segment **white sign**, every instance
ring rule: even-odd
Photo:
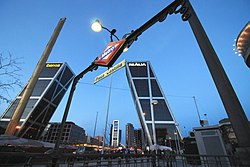
[[[131,62],[127,65],[132,66],[146,66],[146,63],[144,62]]]
[[[98,76],[94,79],[94,84],[95,84],[106,77],[117,71],[122,68],[126,65],[126,61],[124,59],[123,61],[112,67],[103,73]]]

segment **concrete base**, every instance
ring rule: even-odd
[[[246,148],[240,147],[238,148],[236,148],[236,150],[235,155],[239,157],[240,159],[241,164],[244,166],[250,166],[250,147],[244,147]]]

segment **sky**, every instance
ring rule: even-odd
[[[108,32],[104,31],[97,33],[92,31],[90,27],[92,22],[98,18],[106,28],[117,30],[116,35],[120,38],[125,34],[138,28],[173,1],[171,0],[156,0],[152,1],[138,0],[107,0],[103,1],[81,0],[70,1],[66,0],[42,0],[38,1],[30,0],[10,0],[6,1],[0,0],[0,53],[10,52],[14,57],[22,57],[22,75],[21,80],[25,85],[33,72],[60,18],[67,17],[66,21],[47,62],[67,62],[76,75],[80,73],[102,52],[110,40]],[[126,59],[126,61],[150,61],[174,115],[184,136],[195,127],[199,127],[199,120],[193,97],[197,100],[198,109],[202,119],[208,119],[210,125],[218,124],[219,120],[227,117],[227,115],[213,81],[188,22],[182,22],[180,14],[172,14],[163,22],[155,24],[141,35],[133,44],[128,51],[120,56],[116,63]],[[250,19],[249,7],[250,0],[230,0],[226,1],[220,0],[190,0],[226,72],[248,118],[250,118],[250,70],[245,64],[243,58],[235,54],[233,50],[235,41],[240,31]],[[72,121],[86,130],[86,134],[93,135],[96,116],[98,112],[96,135],[104,135],[105,120],[108,104],[108,98],[110,82],[110,76],[95,85],[93,84],[94,78],[108,69],[100,66],[97,71],[86,74],[80,81],[75,92],[67,120]],[[125,69],[122,69],[113,74],[108,124],[111,124],[113,120],[119,120],[123,131],[123,143],[124,141],[125,125],[132,122],[135,128],[141,128],[132,99],[125,73]],[[61,121],[69,93],[68,91],[58,107],[51,120],[55,122]],[[15,88],[7,96],[13,100],[21,88]],[[0,102],[0,115],[7,107],[6,103]]]

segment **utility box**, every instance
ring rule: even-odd
[[[223,140],[221,132],[218,125],[214,125],[216,126],[212,126],[204,127],[194,128],[195,139],[196,139],[198,150],[200,155],[205,155],[206,157],[207,158],[201,161],[215,162],[218,160],[221,162],[223,162],[222,166],[229,166],[229,161],[227,157],[227,153],[224,141]],[[209,166],[213,166],[213,164],[209,164]],[[216,157],[217,155],[217,159]]]

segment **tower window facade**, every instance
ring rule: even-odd
[[[174,139],[176,133],[182,138],[180,131],[177,125],[177,123],[171,110],[166,99],[151,65],[149,61],[143,62],[127,62],[126,67],[126,73],[131,92],[136,108],[137,114],[138,114],[143,133],[144,133],[145,141],[148,145],[158,144],[161,145],[165,145],[165,140],[170,138]],[[157,104],[152,103],[157,100]]]
[[[39,139],[49,122],[57,107],[62,99],[74,77],[75,76],[73,72],[67,64],[68,63],[46,63],[40,75],[31,95],[24,111],[21,117],[20,124],[21,128],[16,132],[16,136],[33,139]],[[0,118],[0,125],[1,131],[0,133],[4,133],[5,130],[13,114],[17,107],[17,106],[21,99],[25,89],[26,89],[27,84],[17,96],[10,105],[5,111]]]

